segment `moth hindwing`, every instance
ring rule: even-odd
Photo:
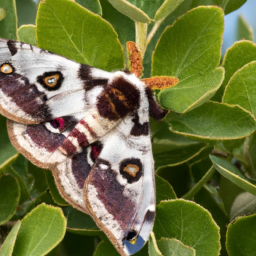
[[[121,71],[111,73],[78,63],[30,45],[10,40],[0,39],[0,113],[8,118],[7,123],[8,131],[12,144],[26,157],[37,166],[52,170],[58,189],[67,202],[79,210],[90,215],[112,242],[121,255],[130,255],[140,250],[148,239],[154,223],[155,209],[154,163],[152,155],[149,126],[149,114],[159,120],[166,114],[155,102],[151,90],[133,74]]]

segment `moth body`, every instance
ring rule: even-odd
[[[121,255],[130,255],[140,250],[148,239],[154,223],[155,205],[154,163],[152,155],[149,124],[149,115],[159,120],[165,116],[166,112],[159,108],[153,97],[152,91],[139,79],[133,74],[122,71],[108,72],[69,60],[60,56],[24,43],[0,39],[0,113],[8,118],[7,123],[8,131],[12,144],[26,157],[37,166],[52,170],[58,189],[67,202],[79,210],[90,215],[102,231],[107,235]]]

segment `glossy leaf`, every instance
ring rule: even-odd
[[[14,214],[18,205],[19,201],[20,193],[20,189],[18,183],[16,179],[10,175],[6,175],[8,176],[2,176],[0,179],[0,225],[1,225],[8,221]]]
[[[243,16],[244,15],[240,15],[238,19],[238,23],[237,36],[238,40],[245,40],[243,39],[253,41],[253,32],[252,27],[250,27],[246,20]]]
[[[222,175],[234,183],[241,188],[247,191],[256,196],[256,185],[252,184],[246,177],[241,174],[241,173],[234,165],[227,161],[221,158],[211,155],[210,157],[217,171]]]
[[[154,232],[157,240],[158,240],[162,237],[171,238],[175,238],[181,241],[184,245],[189,246],[196,250],[196,256],[219,256],[220,246],[219,241],[220,237],[219,233],[219,229],[214,221],[208,211],[203,208],[195,203],[183,200],[174,200],[172,201],[166,201],[162,202],[157,206],[156,217],[154,228]]]
[[[65,233],[66,225],[66,221],[61,210],[61,209],[43,204],[42,204],[30,212],[21,222],[21,226],[18,234],[16,243],[14,249],[13,256],[34,255],[44,255],[55,247],[63,238]]]
[[[243,67],[245,65],[254,60],[256,60],[256,45],[254,44],[250,41],[242,40],[244,41],[239,41],[234,43],[227,51],[223,59],[222,65],[225,69],[225,78],[222,85],[213,98],[213,100],[217,101],[221,101],[226,86],[230,79],[236,71]]]
[[[256,225],[256,216],[255,214],[250,216],[244,217],[242,217],[233,222],[228,225],[227,234],[227,241],[226,245],[229,256],[243,256],[254,255],[256,250],[256,246],[255,241],[256,237],[255,233]]]
[[[165,0],[156,13],[155,18],[156,21],[161,19],[167,16],[175,10],[184,0]]]
[[[166,119],[167,122],[170,126],[170,128],[173,132],[191,137],[196,138],[211,140],[224,140],[237,139],[242,138],[248,136],[256,130],[256,124],[254,118],[247,112],[246,112],[241,108],[237,106],[233,106],[209,101],[203,105],[187,113],[183,114],[179,114],[172,112],[170,112]]]
[[[244,66],[234,74],[227,85],[226,89],[223,96],[223,102],[226,103],[233,105],[238,105],[251,112],[254,117],[256,116],[256,98],[255,96],[256,92],[256,88],[255,84],[256,80],[255,70],[256,66],[256,61],[253,61],[248,64]]]
[[[14,247],[18,232],[20,228],[21,223],[22,222],[18,221],[17,222],[13,227],[11,231],[8,235],[0,249],[0,256],[12,256],[13,251]]]
[[[223,13],[221,9],[216,7],[199,7],[190,11],[181,17],[171,26],[167,28],[162,35],[157,45],[152,58],[152,76],[158,76],[165,75],[177,77],[180,81],[178,85],[162,91],[158,94],[158,99],[161,105],[166,108],[171,109],[177,112],[185,112],[198,106],[212,97],[219,87],[224,77],[224,70],[218,67],[221,55],[222,34],[224,29]],[[183,43],[179,44],[181,40]],[[186,24],[192,24],[189,26]]]
[[[18,30],[18,36],[20,41],[23,42],[36,46],[37,46],[36,33],[36,27],[32,25],[22,25]]]
[[[58,0],[54,1],[46,0],[40,3],[37,18],[37,38],[39,47],[65,56],[78,62],[86,64],[109,71],[124,68],[124,59],[122,49],[116,33],[111,25],[99,16],[87,10],[76,3],[68,0]],[[55,41],[51,39],[55,37]],[[68,15],[68,23],[67,20],[67,13]]]
[[[175,193],[171,185],[167,181],[160,177],[161,176],[156,175],[155,177],[156,187],[156,204],[158,204],[163,200],[175,199],[177,198]]]
[[[196,250],[191,247],[187,246],[186,246],[178,240],[173,238],[172,239],[162,238],[157,243],[159,248],[163,255],[164,256],[195,256],[196,254]]]
[[[55,182],[54,177],[51,171],[49,171],[45,170],[45,174],[49,188],[50,189],[51,195],[55,203],[59,204],[57,205],[65,206],[69,205],[65,200],[60,194],[56,186]]]
[[[2,8],[4,9],[6,14],[4,19],[0,21],[0,37],[3,38],[16,40],[17,38],[17,31],[16,33],[17,27],[17,22],[16,5],[15,0],[1,0],[0,4],[0,8]]]
[[[97,14],[102,15],[102,10],[99,0],[89,0],[91,1],[83,0],[76,0],[76,2],[84,7],[89,10]]]

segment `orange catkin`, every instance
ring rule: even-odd
[[[157,76],[159,77],[154,77],[143,79],[142,80],[146,85],[147,86],[152,89],[157,89],[161,90],[164,89],[177,85],[179,83],[179,79],[175,77],[161,76]]]
[[[127,49],[128,57],[130,64],[129,63],[130,69],[130,71],[135,74],[138,78],[142,76],[143,69],[142,60],[141,54],[137,46],[134,42],[130,41],[125,45],[127,45]]]

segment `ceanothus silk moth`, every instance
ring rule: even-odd
[[[159,107],[155,101],[151,90],[144,82],[131,73],[123,71],[107,72],[84,64],[80,64],[60,56],[24,43],[10,40],[0,39],[0,113],[7,117],[7,126],[10,139],[15,148],[37,166],[52,170],[58,189],[67,202],[79,210],[90,215],[99,227],[108,237],[121,255],[130,255],[140,250],[146,242],[153,227],[155,212],[155,196],[154,163],[152,154],[149,125],[149,115],[159,121],[167,113]]]

